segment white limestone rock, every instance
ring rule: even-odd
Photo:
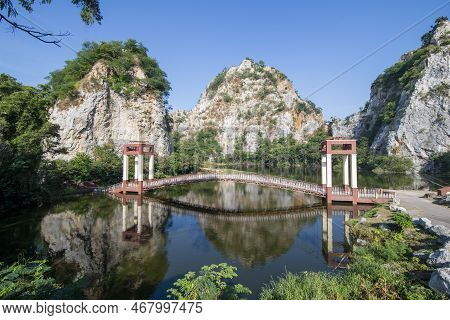
[[[50,113],[50,121],[60,126],[61,147],[66,148],[68,153],[64,155],[58,155],[58,158],[69,159],[79,152],[91,153],[96,146],[112,142],[119,153],[123,144],[131,140],[144,140],[154,144],[158,154],[167,156],[171,147],[169,137],[167,115],[164,101],[156,94],[146,90],[141,94],[128,97],[111,89],[105,79],[107,68],[100,60],[94,65],[92,69],[79,83],[79,97],[74,100],[58,100]],[[135,78],[144,76],[142,70],[135,68]]]
[[[323,114],[311,102],[301,99],[294,88],[292,82],[283,74],[274,68],[261,65],[249,59],[245,59],[239,66],[235,66],[225,70],[209,83],[208,87],[202,94],[197,104],[192,111],[178,111],[171,114],[173,126],[173,130],[179,132],[187,138],[203,128],[210,127],[217,129],[218,133],[217,139],[225,155],[233,153],[237,142],[242,142],[244,151],[253,152],[257,149],[260,137],[272,140],[281,137],[285,137],[291,134],[297,141],[303,141],[316,130],[324,126]]]
[[[333,136],[352,136],[358,139],[364,136],[372,136],[371,150],[379,153],[406,157],[412,160],[416,171],[430,165],[431,156],[437,152],[445,152],[450,150],[450,60],[448,36],[450,29],[450,22],[446,21],[441,23],[434,33],[431,42],[434,46],[430,50],[426,58],[421,65],[423,69],[415,82],[411,83],[411,90],[400,85],[394,85],[376,80],[372,85],[370,99],[363,110],[350,116],[343,120],[334,119],[330,125]],[[396,105],[395,114],[389,123],[381,121],[381,116],[387,104],[394,101]],[[412,52],[403,55],[400,61],[404,61],[412,56]]]

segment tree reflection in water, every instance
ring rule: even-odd
[[[187,222],[182,217],[194,219],[196,225],[187,229],[194,237],[201,238],[229,261],[237,261],[249,272],[262,268],[283,256],[292,248],[302,230],[320,228],[314,235],[321,244],[322,260],[331,267],[345,266],[345,253],[350,249],[351,241],[346,223],[358,209],[353,207],[319,207],[320,199],[290,191],[229,183],[208,183],[189,189],[161,190],[156,193],[158,197],[130,195],[120,196],[113,199],[103,196],[79,198],[54,207],[41,221],[41,232],[43,240],[48,244],[49,252],[61,273],[67,273],[68,266],[75,266],[76,276],[90,279],[90,285],[84,290],[87,298],[149,298],[155,290],[160,290],[159,298],[165,291],[159,286],[180,275],[170,272],[173,263],[186,272],[195,270],[187,252],[169,259],[169,250],[179,250],[190,246],[167,242],[171,234],[179,232],[167,223],[169,217],[178,223]],[[213,208],[211,212],[198,211],[181,207],[176,203],[171,204],[167,195],[186,201],[214,206],[225,205],[227,209],[237,210],[242,209],[246,213],[220,214]],[[209,263],[218,263],[215,252],[202,254],[194,247],[191,251]],[[265,205],[276,211],[260,213]],[[295,209],[276,212],[277,207],[285,208],[291,206]],[[172,236],[172,241],[182,241]],[[167,197],[165,201],[160,200],[163,195]]]

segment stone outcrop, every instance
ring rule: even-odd
[[[232,154],[238,142],[244,151],[252,152],[256,150],[260,138],[269,138],[270,140],[291,135],[297,140],[302,141],[325,124],[320,110],[311,102],[300,98],[295,90],[291,81],[283,74],[274,68],[255,62],[250,59],[245,59],[239,66],[235,66],[225,70],[209,83],[208,87],[202,94],[197,104],[192,111],[179,111],[172,113],[173,129],[188,137],[202,129],[210,126],[218,131],[217,138],[224,154]]]
[[[58,157],[67,159],[72,157],[79,152],[91,153],[96,146],[108,143],[113,143],[118,152],[123,144],[131,140],[142,140],[149,141],[154,144],[158,154],[167,155],[171,149],[169,135],[168,116],[163,99],[157,94],[147,90],[139,94],[126,95],[112,90],[105,77],[109,72],[103,61],[98,61],[91,70],[78,84],[78,95],[76,99],[63,99],[56,102],[50,113],[50,121],[60,126],[60,145],[67,150],[67,154]],[[146,77],[141,69],[134,67],[133,76],[137,78]]]
[[[333,136],[352,136],[360,140],[364,136],[368,138],[369,145],[372,151],[383,154],[402,156],[412,159],[416,170],[426,168],[432,155],[437,152],[445,152],[450,150],[450,113],[449,109],[450,77],[450,44],[449,39],[450,25],[449,21],[441,21],[430,34],[430,39],[418,49],[403,55],[398,63],[388,69],[376,79],[371,88],[370,100],[366,104],[363,110],[344,119],[333,119],[330,125]]]

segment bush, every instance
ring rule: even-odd
[[[45,260],[37,260],[35,261],[27,261],[23,263],[15,263],[8,267],[3,267],[1,263],[0,264],[0,292],[0,299],[47,299],[51,297],[59,287],[59,286],[53,278],[47,276],[50,269],[47,265]]]
[[[383,109],[380,115],[381,118],[383,122],[387,124],[390,123],[395,116],[396,109],[397,107],[395,103],[396,102],[391,101],[386,104],[386,105]]]
[[[227,70],[226,68],[220,72],[211,82],[207,88],[206,91],[206,93],[209,99],[212,99],[215,95],[217,91],[220,86],[225,80]]]
[[[392,216],[393,221],[403,230],[410,228],[413,228],[413,222],[411,217],[409,214],[397,212],[394,212]]]
[[[199,300],[238,299],[245,295],[251,294],[251,290],[241,284],[234,284],[229,281],[237,276],[235,272],[236,268],[225,263],[222,263],[218,265],[213,264],[208,266],[203,266],[198,274],[194,272],[189,272],[175,282],[172,288],[168,290],[168,297],[171,298],[181,300]]]

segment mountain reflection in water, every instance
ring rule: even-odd
[[[75,269],[73,277],[85,277],[91,281],[85,292],[87,298],[165,298],[167,289],[178,278],[189,271],[197,271],[202,265],[223,262],[238,266],[238,281],[250,287],[256,297],[262,285],[288,270],[296,272],[305,271],[326,271],[345,264],[345,253],[349,250],[351,241],[346,223],[360,207],[323,207],[320,199],[300,193],[253,185],[249,186],[231,182],[209,182],[188,186],[166,188],[145,196],[129,195],[114,198],[102,195],[82,197],[53,207],[40,223],[42,238],[47,245],[52,261],[62,273]],[[226,214],[208,213],[185,208],[177,203],[170,205],[170,199],[204,205],[213,208],[242,209],[244,213]],[[261,211],[267,207],[276,212]],[[279,213],[276,208],[284,208]]]

